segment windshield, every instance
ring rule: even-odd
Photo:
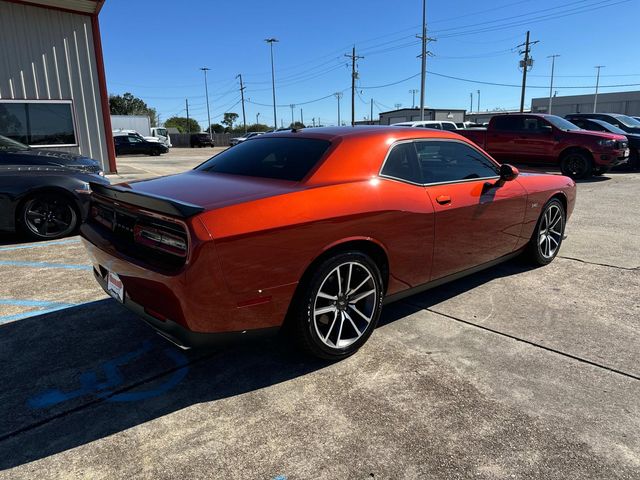
[[[0,150],[29,150],[29,147],[21,143],[4,136],[0,135]]]
[[[620,115],[622,114],[618,115],[613,115],[619,122],[628,127],[636,128],[640,128],[640,121],[637,120],[632,117],[625,115]]]
[[[581,130],[581,128],[567,120],[557,116],[553,115],[548,115],[544,117],[547,121],[560,130],[569,131]]]
[[[250,142],[243,142],[215,156],[196,168],[196,170],[237,175],[295,181],[301,181],[320,160],[330,145],[329,141],[305,138],[275,137],[263,136]]]
[[[623,130],[605,121],[599,120],[590,120],[593,122],[603,127],[608,131],[612,133],[624,135],[628,133]]]
[[[157,129],[156,130],[157,134],[163,136],[167,136],[167,130],[163,128],[159,128]]]

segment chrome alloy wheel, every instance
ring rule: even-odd
[[[321,283],[315,298],[312,316],[315,330],[320,340],[330,348],[344,348],[350,346],[360,338],[368,328],[374,316],[378,299],[378,293],[372,272],[364,264],[357,262],[344,262],[329,272]]]
[[[541,218],[538,235],[538,243],[542,256],[547,259],[553,258],[556,254],[562,240],[563,232],[563,214],[561,208],[556,204],[551,204]]]

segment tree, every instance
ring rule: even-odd
[[[149,117],[151,126],[157,126],[157,113],[156,109],[150,107],[141,99],[128,92],[127,92],[122,95],[110,95],[109,98],[110,113],[113,115],[145,115]]]
[[[233,127],[233,123],[238,119],[239,115],[236,113],[230,112],[226,112],[222,121],[222,124],[226,125],[228,129],[232,129]]]
[[[223,133],[225,132],[225,128],[223,125],[216,123],[212,124],[211,125],[211,132],[214,133]],[[209,132],[209,128],[206,128],[205,131]]]
[[[290,124],[288,128],[297,129],[305,128],[305,125],[302,123],[298,121],[294,121],[296,122]]]
[[[173,127],[178,129],[180,133],[197,133],[201,131],[201,128],[197,121],[191,118],[181,117],[173,116],[175,117],[171,117],[164,122],[164,125],[166,128]]]

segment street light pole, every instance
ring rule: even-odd
[[[595,93],[593,111],[593,113],[596,113],[598,92],[599,85],[600,69],[606,67],[603,65],[599,65],[594,67],[597,69],[597,75]]]
[[[272,81],[272,93],[273,101],[274,123],[274,129],[278,130],[277,129],[277,119],[276,104],[275,81],[274,61],[273,52],[273,43],[278,42],[277,38],[269,38],[264,41],[270,44],[270,50]]]
[[[259,119],[260,113],[259,111],[256,115],[256,124],[259,124]]]
[[[554,76],[555,58],[561,56],[557,54],[554,54],[547,57],[548,58],[552,58],[551,74],[550,83],[549,98],[547,115],[552,113],[552,97]]]
[[[333,94],[337,99],[337,112],[338,126],[341,126],[341,119],[340,104],[340,100],[343,94],[341,93],[343,92],[337,92]]]
[[[209,128],[208,126],[209,134],[210,138],[213,138],[211,129],[210,110],[208,92],[207,71],[211,70],[207,67],[203,67],[199,69],[204,72],[205,90],[206,95],[207,111],[208,122]]]
[[[477,112],[480,112],[480,90],[477,90]]]
[[[290,104],[291,112],[291,126],[293,129],[294,125],[294,114],[295,104]]]

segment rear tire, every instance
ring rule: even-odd
[[[566,213],[563,204],[557,198],[553,198],[545,205],[539,218],[525,253],[527,257],[533,264],[543,266],[552,262],[557,255],[561,246],[563,240],[566,220]]]
[[[338,254],[326,260],[318,266],[308,279],[304,281],[292,304],[291,317],[291,332],[299,346],[307,353],[326,360],[339,360],[354,354],[367,340],[375,328],[381,314],[383,295],[383,284],[380,270],[374,261],[365,254],[355,251]]]
[[[561,160],[561,170],[563,174],[574,179],[584,179],[591,175],[593,171],[592,159],[585,153],[578,151],[570,151],[563,156]]]

